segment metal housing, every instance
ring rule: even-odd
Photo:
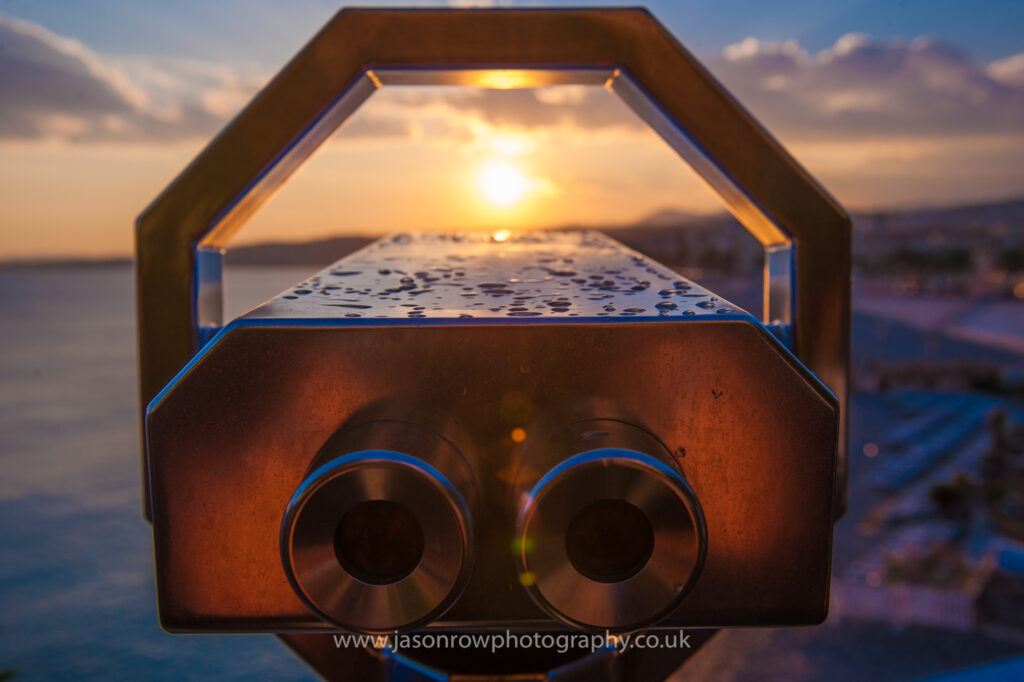
[[[827,611],[838,414],[835,397],[754,317],[650,260],[593,233],[522,233],[497,242],[489,235],[400,235],[377,242],[231,323],[197,355],[153,402],[146,419],[160,610],[163,626],[175,631],[312,631],[330,628],[295,596],[277,550],[283,515],[327,441],[351,425],[388,419],[409,420],[442,434],[464,455],[476,481],[480,512],[474,518],[477,561],[462,596],[433,627],[560,627],[528,598],[516,569],[515,524],[523,481],[539,478],[552,461],[526,455],[530,448],[558,442],[557,429],[585,418],[615,419],[657,436],[665,445],[663,461],[687,481],[703,511],[707,541],[703,568],[683,601],[657,622],[666,628],[820,623]]]

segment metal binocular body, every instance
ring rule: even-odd
[[[849,220],[839,207],[647,12],[636,10],[417,11],[357,10],[340,12],[139,219],[138,238],[141,379],[145,416],[146,511],[153,523],[161,623],[179,632],[390,633],[418,630],[577,630],[620,633],[641,629],[814,624],[827,616],[833,522],[845,506],[845,396],[849,349]],[[439,83],[488,87],[499,82],[519,87],[568,83],[599,84],[617,93],[696,169],[765,248],[765,309],[754,316],[657,263],[597,233],[509,231],[450,234],[399,234],[381,239],[227,324],[220,316],[220,258],[227,239],[289,173],[375,89],[389,84]]]

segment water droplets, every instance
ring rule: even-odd
[[[599,234],[581,232],[510,232],[508,238],[496,243],[486,235],[402,234],[377,242],[280,295],[272,305],[281,306],[273,313],[300,317],[355,318],[361,317],[418,319],[429,318],[547,317],[560,319],[679,318],[709,314],[744,314],[739,310],[723,304],[705,290],[657,264],[624,250]]]

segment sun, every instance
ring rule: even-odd
[[[520,170],[514,166],[504,161],[490,161],[484,165],[479,174],[479,182],[482,192],[491,203],[500,206],[509,206],[521,200],[528,189],[528,182]]]

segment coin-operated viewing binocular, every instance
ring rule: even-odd
[[[160,618],[165,628],[178,632],[391,633],[423,629],[628,632],[639,629],[814,624],[827,615],[833,521],[844,505],[843,433],[849,322],[849,223],[844,213],[649,15],[640,10],[419,11],[341,11],[142,216],[138,229],[140,344],[148,500],[154,533]],[[485,86],[499,82],[520,87],[560,83],[601,84],[619,94],[696,169],[767,249],[763,321],[609,238],[590,232],[409,233],[383,238],[225,325],[219,318],[220,255],[227,238],[308,153],[377,88],[387,84],[441,83]],[[288,641],[311,661],[302,636]]]

